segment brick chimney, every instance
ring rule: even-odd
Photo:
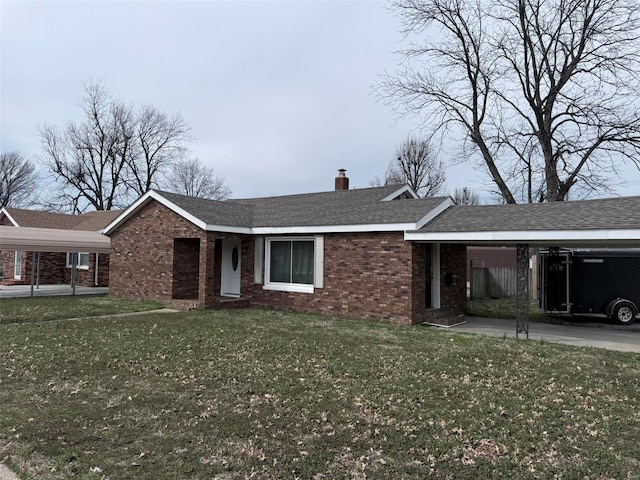
[[[349,178],[345,176],[346,170],[344,169],[339,169],[338,171],[338,175],[335,179],[335,189],[336,191],[341,190],[348,190],[349,188]]]

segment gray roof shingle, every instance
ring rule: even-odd
[[[23,209],[7,207],[6,212],[17,222],[20,227],[29,227],[72,230],[89,231],[99,231],[105,227],[123,212],[120,210],[97,211],[80,214],[68,214],[44,211]]]
[[[216,201],[197,198],[166,192],[158,191],[162,196],[189,213],[209,225],[215,225],[253,227],[298,227],[414,223],[445,201],[447,197],[438,197],[423,199],[401,199],[390,201],[381,200],[399,190],[404,185],[391,185],[382,187],[282,196]]]
[[[422,232],[478,232],[501,231],[539,231],[562,230],[640,229],[640,196],[566,202],[554,202],[538,204],[487,205],[473,206],[457,206],[449,208],[418,231]]]

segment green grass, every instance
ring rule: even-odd
[[[138,301],[108,296],[60,296],[56,297],[12,298],[0,300],[0,324],[31,322],[37,322],[45,320],[52,320],[95,316],[134,312],[163,308],[160,303],[149,301]]]
[[[406,327],[368,321],[256,310],[198,311],[174,314],[1,325],[0,339],[0,458],[25,478],[170,479],[302,478],[307,479],[362,478],[453,479],[498,478],[637,478],[640,470],[640,356],[636,354],[461,334],[423,327]]]
[[[484,298],[482,299],[467,300],[466,314],[469,316],[480,317],[516,319],[516,298],[508,298],[494,299]],[[538,305],[537,300],[531,300],[529,308],[529,319],[535,321],[557,322],[556,318],[545,315]]]

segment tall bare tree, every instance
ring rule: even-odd
[[[462,188],[455,188],[452,198],[455,204],[463,206],[470,205],[479,205],[480,201],[478,194],[474,192],[470,189],[466,187]]]
[[[435,196],[442,193],[446,180],[446,176],[443,164],[437,158],[436,154],[428,140],[422,139],[409,135],[401,145],[395,150],[395,158],[389,163],[383,179],[377,178],[370,183],[374,186],[406,183],[420,196],[427,197]]]
[[[0,208],[9,207],[27,207],[32,205],[36,200],[35,196],[40,187],[38,186],[39,180],[34,163],[26,159],[19,153],[14,151],[0,154]]]
[[[173,192],[191,196],[216,200],[222,200],[228,197],[231,193],[230,189],[225,185],[224,179],[216,175],[214,169],[205,165],[197,158],[186,159],[176,162],[170,175],[169,175],[167,184],[169,189]]]
[[[640,165],[640,11],[635,0],[394,0],[393,6],[403,23],[403,34],[425,34],[425,40],[404,51],[406,63],[397,74],[383,76],[378,90],[382,98],[392,103],[400,114],[418,114],[445,132],[461,131],[471,146],[470,154],[479,159],[505,202],[565,200],[572,188],[587,194],[605,189],[623,160]]]
[[[47,124],[40,129],[41,142],[44,154],[42,163],[54,175],[56,183],[55,192],[49,202],[49,207],[61,210],[81,212],[87,209],[106,210],[125,206],[158,182],[162,173],[169,170],[172,164],[184,151],[184,144],[188,139],[188,128],[179,115],[170,116],[152,107],[145,107],[139,110],[112,97],[101,83],[90,83],[85,86],[85,94],[81,102],[84,118],[80,123],[68,122],[63,130]]]
[[[129,167],[128,185],[139,195],[143,194],[154,186],[158,186],[159,174],[169,169],[172,164],[183,157],[187,150],[185,145],[190,139],[190,130],[179,113],[171,115],[159,110],[155,107],[146,105],[137,112],[135,119],[135,147],[130,158]]]

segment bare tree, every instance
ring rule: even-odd
[[[466,187],[462,188],[456,188],[452,197],[455,204],[464,206],[467,205],[480,205],[480,200],[478,194],[474,192]]]
[[[158,186],[159,174],[166,170],[176,161],[182,158],[186,152],[185,143],[190,140],[189,128],[180,114],[169,115],[152,106],[144,106],[137,113],[135,125],[135,133],[136,141],[135,148],[130,156],[128,185],[139,195],[143,194],[154,186]]]
[[[426,197],[436,196],[442,192],[446,179],[445,171],[442,163],[438,161],[434,152],[428,140],[422,140],[410,135],[396,150],[394,159],[389,163],[383,179],[376,178],[369,184],[376,186],[407,183],[419,196]]]
[[[38,184],[39,181],[35,166],[32,162],[26,159],[19,153],[14,151],[0,154],[0,208],[9,207],[27,207],[33,205],[36,201],[35,196],[39,189]]]
[[[384,75],[379,86],[379,96],[395,105],[399,114],[419,114],[432,125],[439,125],[442,132],[462,132],[472,146],[471,153],[479,158],[505,202],[565,200],[572,188],[582,190],[584,195],[605,189],[622,160],[640,165],[640,55],[640,19],[636,1],[627,0],[395,0],[392,5],[402,21],[404,34],[426,33],[424,43],[413,45],[404,52],[407,63],[397,75]]]
[[[113,98],[101,83],[90,83],[85,86],[85,95],[81,102],[84,118],[80,123],[68,122],[65,128],[60,130],[54,126],[46,125],[39,130],[44,154],[43,165],[54,174],[56,184],[54,193],[48,204],[50,208],[65,211],[81,212],[87,209],[104,210],[126,206],[136,197],[148,190],[184,151],[183,143],[188,139],[188,129],[179,115],[172,117],[152,107],[145,107],[137,112],[133,107]]]
[[[170,175],[167,183],[170,191],[190,196],[216,200],[222,200],[227,198],[231,193],[230,189],[226,186],[223,179],[215,175],[214,169],[205,165],[197,158],[186,159],[176,162]]]

